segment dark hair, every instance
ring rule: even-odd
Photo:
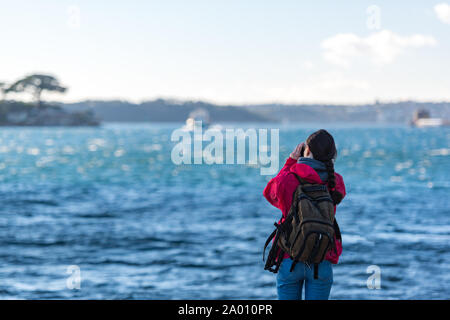
[[[328,185],[330,192],[332,198],[335,205],[339,204],[343,198],[341,193],[335,190],[335,182],[334,165],[333,161],[337,156],[337,151],[334,140],[331,134],[324,129],[320,129],[312,134],[307,138],[306,143],[312,153],[314,159],[318,160],[324,163],[326,167],[328,174]]]

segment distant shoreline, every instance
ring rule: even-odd
[[[63,108],[69,111],[91,111],[103,122],[184,122],[192,111],[200,108],[205,110],[209,113],[211,122],[243,122],[306,123],[314,122],[347,123],[353,122],[358,123],[408,123],[417,109],[428,109],[432,116],[446,119],[450,119],[450,102],[432,103],[410,101],[390,103],[378,103],[355,106],[318,104],[273,104],[251,105],[220,105],[199,101],[183,101],[157,99],[140,103],[133,103],[126,101],[113,100],[109,101],[95,100],[88,100],[75,103],[58,104]]]
[[[12,127],[62,127],[97,126],[101,123],[95,116],[92,111],[87,110],[83,111],[71,111],[66,110],[60,106],[44,103],[38,105],[34,104],[9,100],[0,102],[0,126],[5,127],[11,126]]]
[[[429,111],[432,117],[450,119],[450,102],[433,103],[417,102],[412,101],[391,103],[379,103],[357,106],[310,104],[287,105],[283,104],[248,105],[235,105],[221,106],[200,101],[179,101],[158,99],[137,104],[125,101],[96,101],[90,100],[74,103],[46,103],[38,107],[33,104],[9,100],[0,102],[0,126],[18,126],[23,127],[38,126],[97,126],[103,123],[184,123],[193,110],[202,109],[209,114],[211,123],[270,123],[286,125],[291,124],[306,124],[319,123],[342,124],[409,124],[415,111],[419,109],[424,109]]]

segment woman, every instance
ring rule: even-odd
[[[281,223],[286,217],[292,204],[292,197],[299,183],[293,172],[305,180],[312,183],[327,184],[329,190],[335,206],[339,204],[345,195],[345,187],[342,176],[334,172],[334,162],[337,156],[337,152],[333,137],[325,130],[321,129],[310,135],[304,143],[299,144],[290,155],[284,166],[275,178],[271,179],[264,191],[265,198],[273,205],[282,211]],[[314,279],[313,270],[302,262],[298,262],[291,273],[290,269],[293,262],[286,253],[277,275],[277,291],[279,300],[301,300],[303,285],[305,289],[305,300],[328,300],[333,280],[332,264],[337,264],[342,250],[342,244],[340,240],[335,238],[336,252],[332,250],[328,251],[323,262],[318,265],[318,279]]]

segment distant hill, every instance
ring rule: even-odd
[[[99,122],[91,111],[87,110],[83,111],[77,110],[70,112],[60,106],[44,103],[42,103],[38,106],[34,104],[17,101],[7,100],[9,101],[0,101],[0,126],[95,126],[99,125]]]
[[[394,123],[406,123],[410,121],[415,110],[420,109],[425,109],[430,111],[432,117],[436,117],[450,119],[450,102],[434,103],[423,103],[411,101],[406,102],[368,104],[354,106],[342,105],[326,105],[318,104],[290,105],[276,104],[254,105],[244,106],[247,110],[269,118],[274,121],[289,122],[355,122]]]
[[[202,102],[181,102],[159,99],[152,101],[144,102],[139,104],[135,104],[124,101],[87,101],[76,103],[61,105],[66,109],[71,111],[80,110],[78,111],[92,110],[97,117],[103,121],[108,122],[184,122],[188,117],[190,112],[196,109],[201,108],[208,111],[212,122],[266,122],[271,120],[263,115],[250,111],[245,108],[234,106],[219,106]]]
[[[273,104],[251,105],[236,105],[220,106],[204,102],[180,101],[158,99],[137,104],[124,101],[86,101],[61,105],[70,112],[91,110],[100,121],[111,122],[184,122],[191,111],[200,108],[206,109],[209,113],[212,122],[361,122],[388,123],[408,123],[416,109],[426,109],[430,111],[432,117],[438,117],[450,119],[450,102],[432,103],[423,103],[410,101],[391,103],[378,103],[354,106],[342,105],[310,104]]]

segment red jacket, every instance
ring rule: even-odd
[[[264,197],[274,206],[282,211],[282,217],[279,222],[283,222],[287,215],[292,203],[292,196],[296,189],[299,183],[295,176],[292,174],[288,174],[291,172],[296,174],[300,177],[312,183],[325,184],[326,182],[322,181],[317,172],[308,165],[297,163],[297,161],[289,157],[284,166],[280,171],[277,176],[270,180],[263,192]],[[339,257],[342,252],[342,245],[341,241],[335,239],[336,243],[337,254],[332,250],[328,251],[324,258],[334,264],[338,264]],[[346,193],[344,182],[342,176],[335,172],[335,177],[336,185],[335,190],[341,193],[344,198]],[[284,258],[289,258],[289,255],[285,254]],[[335,214],[336,212],[336,205],[335,207]]]

